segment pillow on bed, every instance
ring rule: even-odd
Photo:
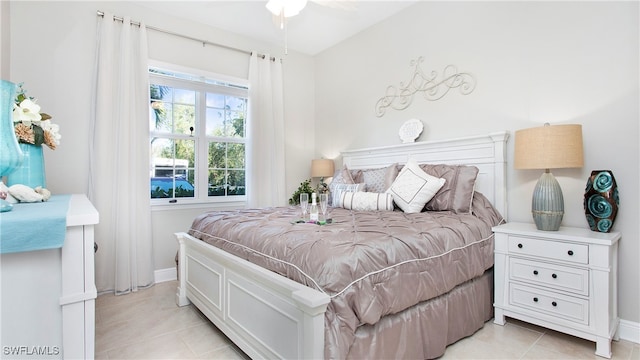
[[[366,188],[365,183],[360,183],[356,184],[335,184],[331,189],[331,194],[330,205],[335,207],[339,207],[339,200],[343,192],[364,192]]]
[[[392,195],[388,193],[358,192],[351,192],[343,191],[337,198],[337,206],[342,208],[363,211],[394,211],[393,199]]]
[[[420,164],[422,170],[429,174],[446,180],[445,184],[426,205],[426,210],[431,211],[452,211],[459,214],[470,214],[472,207],[472,203],[476,179],[479,171],[477,167],[464,165],[451,165],[439,164],[435,165],[427,164]]]
[[[361,176],[361,181],[354,181],[357,182],[364,182],[366,185],[366,191],[376,193],[384,193],[391,185],[397,176],[398,174],[397,164],[393,164],[383,168],[366,169],[358,170],[360,173],[356,175]],[[350,175],[354,176],[354,171],[352,170]]]
[[[415,160],[410,159],[402,169],[391,186],[386,192],[392,194],[395,204],[399,207],[406,213],[416,213],[421,212],[425,205],[440,189],[445,184],[445,179],[435,177],[428,174],[422,170]]]
[[[351,184],[355,183],[350,171],[348,169],[346,165],[344,165],[342,169],[337,169],[334,174],[333,177],[331,184],[339,184],[344,183]]]
[[[342,184],[352,184],[356,183],[352,177],[351,173],[345,164],[342,169],[337,169],[334,174],[331,182],[329,185],[329,204],[333,204],[332,195],[334,192],[337,185]]]

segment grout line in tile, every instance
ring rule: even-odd
[[[541,333],[537,331],[529,329],[525,327],[520,326],[520,327],[534,332],[539,333],[539,335],[537,338],[527,349],[522,355],[519,359],[523,359],[538,343],[542,338],[542,337],[546,335],[546,331]],[[517,326],[519,325],[515,325],[513,326]]]

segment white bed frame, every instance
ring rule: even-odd
[[[324,314],[330,299],[328,295],[300,284],[205,243],[185,233],[176,233],[179,244],[179,284],[176,296],[178,307],[192,303],[251,358],[319,359],[324,357]],[[480,169],[475,190],[482,192],[505,217],[507,209],[505,172],[507,132],[500,132],[487,135],[446,140],[414,143],[346,151],[342,153],[343,161],[350,169],[383,167],[395,163],[403,164],[411,157],[419,163],[473,164]]]

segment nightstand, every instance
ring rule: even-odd
[[[561,227],[559,231],[538,231],[533,223],[507,223],[493,228],[495,235],[495,315],[494,324],[505,325],[505,317],[510,317],[596,342],[596,355],[611,358],[611,341],[616,335],[619,320],[617,312],[617,265],[619,232],[603,233],[594,232],[588,229]]]

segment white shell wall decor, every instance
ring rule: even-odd
[[[403,143],[413,143],[419,137],[422,132],[424,128],[423,123],[418,119],[410,119],[405,122],[399,129],[399,136]]]
[[[423,56],[419,58],[410,62],[410,66],[414,68],[414,72],[406,85],[401,81],[398,87],[391,85],[387,87],[385,95],[377,101],[375,108],[376,117],[382,117],[385,113],[388,107],[398,110],[405,110],[412,102],[415,94],[420,92],[427,101],[435,101],[441,99],[452,89],[457,87],[462,95],[469,95],[475,88],[476,82],[474,78],[470,73],[458,72],[457,67],[453,65],[449,65],[445,67],[440,79],[437,72],[433,71],[428,75],[423,72],[419,64],[423,62]]]

